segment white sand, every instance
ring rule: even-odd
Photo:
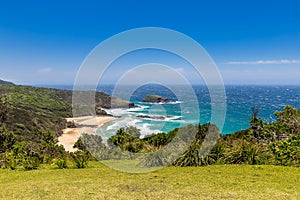
[[[85,116],[83,117],[67,118],[65,119],[69,122],[73,122],[72,121],[78,126],[80,126],[80,128],[67,128],[63,130],[63,134],[58,138],[58,143],[59,145],[63,145],[66,151],[73,152],[78,150],[77,148],[73,148],[74,145],[79,138],[81,134],[85,133],[88,134],[94,134],[97,128],[101,126],[105,123],[115,119],[114,117],[106,116],[96,116],[98,117],[90,116]]]

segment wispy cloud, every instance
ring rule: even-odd
[[[39,73],[48,73],[52,72],[52,68],[48,67],[44,68],[41,68],[36,71]]]
[[[277,64],[300,64],[300,60],[293,60],[284,59],[280,60],[265,60],[249,61],[230,61],[225,63],[225,64],[234,65],[260,65]]]

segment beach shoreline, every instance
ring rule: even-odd
[[[67,122],[74,122],[76,127],[74,128],[69,128],[63,129],[63,134],[59,137],[58,138],[58,145],[63,145],[66,151],[73,152],[77,151],[79,149],[73,147],[82,134],[95,134],[95,131],[106,123],[115,119],[117,118],[110,116],[83,116],[85,117],[80,117],[66,118]]]

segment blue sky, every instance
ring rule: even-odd
[[[129,29],[141,27],[164,27],[179,31],[193,38],[205,48],[217,65],[225,83],[230,84],[300,84],[300,27],[299,23],[300,15],[299,9],[300,5],[299,1],[229,1],[130,1],[50,1],[46,3],[31,0],[22,2],[14,1],[0,2],[0,79],[8,80],[23,84],[72,84],[82,62],[91,50],[102,41],[118,33]]]

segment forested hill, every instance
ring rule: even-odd
[[[9,84],[13,85],[13,83],[11,82],[5,81],[0,79],[0,84],[3,85]]]
[[[0,84],[0,105],[3,112],[1,112],[5,117],[0,121],[2,126],[5,122],[5,127],[16,134],[20,140],[40,140],[36,135],[36,132],[45,131],[50,131],[54,133],[54,135],[58,136],[62,133],[62,129],[66,128],[67,121],[64,118],[72,116],[72,91],[68,90],[62,90],[19,85],[7,84],[9,82],[0,81],[5,84]],[[102,92],[96,92],[95,99],[96,103],[96,107],[108,108],[112,107],[111,102],[114,102],[114,107],[128,107],[134,106],[134,104],[124,100],[112,97]]]

